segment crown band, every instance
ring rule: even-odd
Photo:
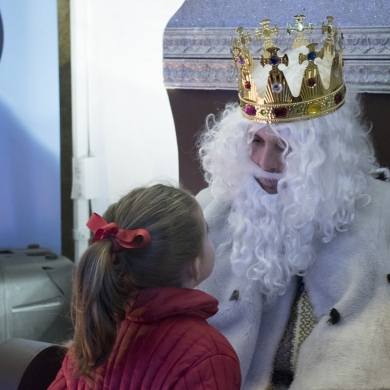
[[[267,104],[257,104],[240,96],[239,93],[240,105],[241,111],[244,117],[253,121],[267,123],[286,123],[296,121],[308,120],[320,117],[331,113],[337,110],[344,104],[346,91],[346,87],[342,85],[334,91],[326,96],[301,102],[293,103]]]

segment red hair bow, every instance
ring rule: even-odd
[[[86,225],[90,230],[94,232],[94,236],[91,243],[94,243],[110,236],[114,237],[117,244],[122,247],[127,248],[141,248],[145,247],[149,245],[151,239],[150,234],[147,230],[143,229],[128,230],[120,229],[116,223],[107,223],[104,218],[97,214],[93,213]]]

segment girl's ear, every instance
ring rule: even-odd
[[[199,256],[195,258],[195,259],[191,264],[192,273],[193,277],[197,283],[199,281],[201,272],[201,260]]]
[[[183,280],[182,287],[188,288],[192,288],[196,287],[199,283],[200,275],[200,265],[201,261],[200,257],[196,257],[194,260],[187,264],[183,272]]]

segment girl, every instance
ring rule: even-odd
[[[81,258],[74,278],[72,302],[75,331],[72,344],[63,362],[62,368],[48,390],[63,390],[106,389],[119,390],[202,389],[239,390],[241,377],[237,355],[225,337],[209,325],[205,320],[216,313],[218,301],[207,294],[193,288],[210,275],[214,264],[214,248],[208,237],[208,229],[201,209],[195,198],[182,189],[159,184],[154,186],[135,189],[108,208],[103,218],[94,213],[86,225],[95,233],[91,244]]]

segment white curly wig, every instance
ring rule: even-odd
[[[364,194],[366,186],[366,176],[379,169],[369,134],[370,127],[361,121],[360,114],[361,108],[356,94],[348,94],[344,106],[333,113],[313,120],[281,124],[270,125],[253,122],[243,117],[237,104],[229,104],[218,119],[211,115],[207,119],[205,131],[199,139],[199,153],[207,181],[215,198],[222,201],[229,201],[231,205],[228,218],[230,237],[227,243],[232,245],[231,260],[233,271],[238,275],[245,275],[254,280],[260,280],[263,292],[270,297],[283,294],[288,283],[294,275],[303,275],[315,259],[312,240],[319,239],[326,243],[331,241],[337,231],[343,231],[354,220],[354,209],[370,202],[369,196]],[[251,144],[255,132],[261,128],[266,128],[280,138],[285,147],[283,155],[284,169],[278,184],[278,193],[272,196],[264,191],[255,178],[268,175],[250,160]]]

